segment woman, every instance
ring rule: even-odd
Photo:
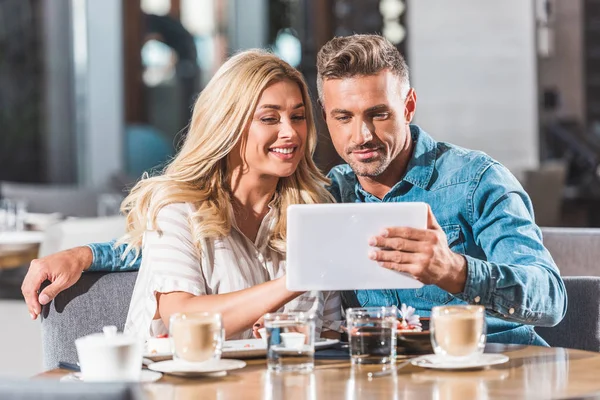
[[[289,292],[285,286],[286,208],[291,204],[308,204],[334,201],[325,188],[327,181],[312,161],[317,139],[307,87],[300,73],[275,55],[253,49],[234,56],[220,68],[196,101],[189,131],[181,150],[161,175],[141,180],[125,200],[124,207],[127,212],[128,233],[122,240],[128,244],[128,251],[142,249],[144,255],[132,298],[125,329],[143,338],[166,333],[170,315],[177,312],[209,311],[221,313],[228,338],[252,338],[252,326],[263,314],[284,308],[289,311],[313,311],[319,318],[316,329],[324,336],[335,336],[339,328],[340,302],[338,294],[331,292]]]

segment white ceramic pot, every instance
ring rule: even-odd
[[[136,381],[140,378],[142,362],[143,344],[138,338],[117,332],[117,328],[113,326],[103,327],[103,333],[93,334],[75,340],[81,370],[82,380],[87,381]]]

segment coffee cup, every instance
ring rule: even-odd
[[[432,345],[436,355],[446,358],[457,360],[467,360],[483,353],[486,341],[486,333],[485,310],[484,306],[464,305],[458,305],[456,306],[441,306],[432,308],[430,327]]]
[[[117,333],[116,326],[105,326],[102,333],[94,334],[79,338],[75,342],[81,370],[82,380],[94,382],[121,381],[138,381],[141,373],[143,346],[142,341],[133,336]]]
[[[219,313],[200,312],[202,313],[178,313],[171,316],[169,328],[169,335],[174,359],[180,361],[197,363],[220,358],[224,336],[221,317]]]

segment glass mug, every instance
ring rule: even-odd
[[[482,306],[470,305],[458,305],[454,306],[440,306],[432,308],[430,324],[431,341],[435,354],[444,358],[459,361],[466,360],[477,357],[483,353],[486,342],[486,332],[487,328],[485,318],[485,308]]]
[[[200,312],[198,313],[178,313],[174,314],[170,317],[169,334],[174,360],[189,362],[204,362],[213,359],[220,359],[225,336],[220,313]]]

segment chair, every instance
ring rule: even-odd
[[[562,161],[555,160],[542,163],[538,170],[525,170],[525,179],[524,186],[531,199],[535,213],[535,220],[538,225],[549,226],[560,226],[560,214],[567,171],[567,165]]]
[[[84,273],[77,284],[62,292],[49,304],[43,307],[42,314],[42,341],[44,369],[56,369],[59,361],[74,363],[78,360],[74,342],[79,337],[102,331],[103,326],[115,324],[120,332],[124,327],[131,297],[138,272],[104,273],[92,273]]]
[[[67,384],[55,381],[43,380],[31,380],[27,381],[7,380],[5,381],[0,381],[0,399],[5,400],[75,400],[83,399],[92,400],[140,400],[146,398],[143,393],[142,389],[138,386],[121,383],[89,383]]]
[[[126,222],[124,217],[119,216],[113,217],[72,219],[64,221],[49,227],[44,234],[44,239],[40,246],[39,257],[43,257],[56,252],[74,247],[96,242],[105,242],[121,236],[125,233],[125,228]]]
[[[562,276],[600,276],[600,229],[596,228],[542,228],[544,246],[549,250],[560,270]]]
[[[567,276],[563,277],[567,292],[569,304],[567,312],[564,318],[557,326],[549,328],[535,328],[537,332],[553,347],[563,347],[600,352],[600,277],[573,277]]]

